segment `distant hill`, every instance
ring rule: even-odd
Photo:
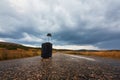
[[[17,48],[26,50],[31,49],[39,49],[37,48],[36,48],[24,46],[20,44],[8,42],[0,42],[0,48],[5,48],[9,50],[16,50]]]
[[[80,50],[76,50],[74,51],[85,52],[98,52],[105,51],[103,52],[108,51],[120,51],[120,50],[90,50],[82,49]]]

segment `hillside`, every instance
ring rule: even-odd
[[[24,46],[20,44],[8,42],[0,42],[0,48],[5,48],[9,50],[13,50],[17,49],[17,48],[26,50],[31,49],[39,49],[41,48],[36,48]]]

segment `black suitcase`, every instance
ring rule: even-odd
[[[52,57],[52,44],[48,42],[42,44],[41,57],[43,58],[47,58]]]

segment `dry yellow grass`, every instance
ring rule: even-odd
[[[29,50],[19,49],[19,48],[16,50],[9,50],[4,48],[0,48],[0,60],[4,60],[11,59],[21,58],[28,57],[37,56],[41,54],[41,50],[37,49],[27,49]]]
[[[112,50],[108,51],[110,50],[106,51],[82,51],[84,52],[80,51],[64,51],[64,53],[68,54],[81,55],[94,56],[107,57],[120,59],[120,51],[113,51],[115,50],[111,51]]]

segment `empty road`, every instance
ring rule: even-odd
[[[107,58],[93,57],[89,57],[81,56],[71,55],[59,53],[55,53],[51,59],[42,59],[40,56],[28,58],[18,59],[2,61],[0,61],[0,80],[120,80],[120,60],[111,59]]]

